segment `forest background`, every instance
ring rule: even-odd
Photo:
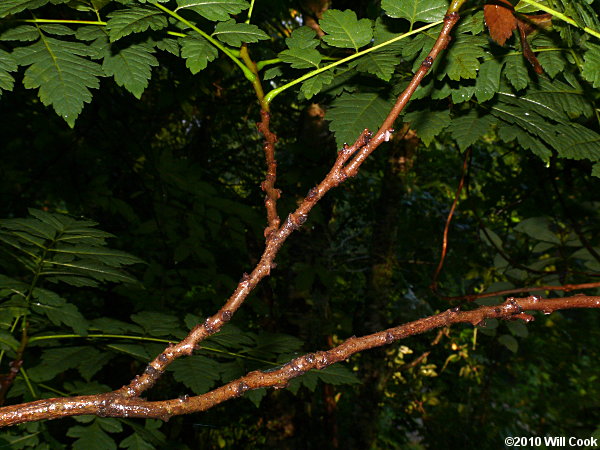
[[[143,396],[152,401],[175,399],[184,402],[253,371],[276,371],[294,358],[339,346],[342,342],[456,308],[454,314],[501,303],[510,295],[533,303],[581,294],[597,295],[600,284],[600,94],[599,0],[502,2],[453,2],[461,15],[446,50],[422,65],[441,32],[449,4],[443,0],[321,1],[230,0],[221,2],[104,0],[4,0],[0,6],[0,268],[1,401],[4,405],[114,391],[148,370],[148,363],[200,323],[209,334],[193,354],[173,361]],[[148,449],[153,448],[500,448],[506,436],[553,436],[600,437],[600,317],[597,309],[547,310],[463,324],[444,323],[439,329],[382,346],[266,388],[252,389],[205,412],[173,416],[166,422],[107,413],[25,423],[0,431],[0,445],[10,448]],[[419,68],[430,70],[392,130],[384,130],[377,148],[355,174],[314,203],[309,214],[300,218],[294,211],[316,195],[314,187],[327,175],[345,145],[362,150],[365,127],[375,133]],[[234,314],[222,306],[261,261],[265,244],[288,223],[293,229],[264,277]],[[222,319],[214,329],[204,320],[219,312]]]

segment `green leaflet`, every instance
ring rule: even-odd
[[[0,49],[0,96],[3,90],[9,91],[13,89],[14,83],[14,79],[9,73],[17,70],[18,66],[12,55]]]
[[[600,45],[590,43],[586,43],[587,51],[585,52],[584,59],[582,74],[585,79],[591,83],[594,88],[600,87]]]
[[[49,348],[44,350],[39,364],[29,370],[29,374],[32,379],[37,382],[42,382],[51,380],[68,369],[77,369],[85,380],[89,381],[93,375],[96,373],[114,356],[106,352],[102,352],[90,346],[61,346],[63,347]]]
[[[176,316],[166,314],[147,311],[134,314],[131,317],[133,322],[141,326],[144,330],[145,334],[153,336],[173,336],[176,334],[181,334],[182,330],[181,324],[179,320]]]
[[[0,35],[0,40],[5,41],[34,41],[38,39],[40,35],[37,27],[30,25],[21,25],[11,28],[10,28]]]
[[[401,61],[400,57],[394,54],[384,50],[382,51],[377,51],[366,54],[354,62],[350,65],[360,71],[370,73],[385,81],[389,81],[394,73],[396,67]]]
[[[29,89],[39,88],[38,95],[43,104],[47,106],[52,105],[55,110],[72,128],[77,117],[83,108],[83,104],[91,101],[92,96],[89,89],[99,87],[98,77],[103,76],[100,65],[85,58],[89,53],[89,49],[81,43],[64,41],[42,35],[40,39],[30,46],[17,48],[13,53],[15,59],[19,65],[30,66],[25,72],[23,83],[25,87]]]
[[[51,291],[45,289],[37,288],[33,292],[31,304],[33,312],[46,315],[51,322],[55,325],[63,324],[69,326],[76,334],[85,335],[89,324],[88,322],[79,311],[75,305],[67,303],[67,301]]]
[[[380,97],[375,93],[369,93],[349,94],[345,93],[333,102],[332,107],[326,112],[326,119],[330,121],[330,130],[335,133],[336,142],[339,148],[346,143],[351,144],[355,141],[361,132],[366,128],[372,131],[376,131],[382,123],[388,113],[391,106],[390,103]]]
[[[539,217],[531,217],[523,220],[518,223],[514,230],[526,234],[533,239],[547,242],[559,245],[561,244],[561,239],[553,232],[551,230],[552,223],[547,216],[541,216]]]
[[[552,151],[541,141],[534,136],[523,129],[517,126],[502,122],[498,124],[498,135],[502,141],[507,142],[507,143],[516,140],[521,147],[531,151],[543,161],[549,161],[552,154]]]
[[[309,48],[302,49],[298,48],[291,48],[283,51],[278,54],[282,61],[291,65],[291,67],[297,69],[318,68],[322,58],[322,55],[317,50]]]
[[[433,139],[443,131],[450,123],[450,110],[434,111],[427,110],[412,111],[403,117],[403,121],[411,123],[411,128],[415,129],[418,135],[428,147],[433,140]]]
[[[475,96],[479,102],[484,102],[493,98],[499,88],[501,71],[504,63],[493,59],[483,63],[480,68],[478,74],[475,86]]]
[[[183,384],[190,389],[195,394],[202,394],[210,390],[220,378],[219,365],[215,360],[202,356],[195,355],[188,357],[178,359],[169,366],[168,371],[172,372],[175,379]]]
[[[335,364],[320,370],[312,370],[304,374],[300,377],[292,379],[287,387],[292,393],[296,394],[298,390],[301,386],[304,386],[312,392],[315,390],[319,381],[333,385],[352,384],[361,383],[357,376],[344,366],[340,364]]]
[[[487,39],[481,36],[460,35],[443,57],[443,61],[439,65],[436,71],[438,79],[442,79],[446,73],[451,80],[458,80],[462,78],[476,78],[478,70],[480,66],[479,58],[483,58],[485,53],[482,47],[487,45]]]
[[[600,160],[600,135],[594,131],[584,126],[577,123],[563,123],[556,126],[556,140],[550,144],[555,147],[559,155],[562,157],[573,159],[588,159],[595,162]]]
[[[490,115],[479,116],[475,110],[471,110],[468,114],[454,118],[452,119],[450,130],[460,149],[464,150],[473,144],[487,132],[493,123],[493,119],[488,116]]]
[[[135,6],[130,8],[118,10],[108,14],[109,19],[106,26],[111,42],[113,42],[132,33],[142,32],[148,29],[159,30],[167,26],[167,20],[161,11],[156,8],[141,6]]]
[[[242,43],[252,43],[269,39],[269,36],[255,25],[243,23],[236,23],[234,19],[232,19],[226,22],[219,22],[215,28],[215,32],[211,35],[224,43],[234,47],[240,47]]]
[[[316,39],[316,31],[306,26],[302,26],[293,30],[291,36],[285,39],[287,46],[291,49],[295,48],[302,49],[310,49],[315,48],[319,45],[320,41]]]
[[[176,11],[183,9],[189,9],[211,21],[226,21],[230,19],[230,15],[239,13],[244,10],[249,8],[249,2],[242,0],[177,0],[178,7]]]
[[[76,439],[72,447],[75,450],[117,450],[117,446],[113,438],[105,431],[100,426],[101,420],[95,420],[93,424],[89,426],[74,426],[68,429],[66,435]]]
[[[430,23],[442,20],[448,7],[448,2],[445,0],[382,0],[382,8],[389,17],[396,18],[401,18],[406,19],[410,22],[411,26],[416,22],[426,22]]]
[[[206,68],[209,62],[213,61],[218,55],[216,48],[205,39],[203,37],[195,35],[196,36],[187,36],[184,38],[180,38],[181,50],[181,56],[186,59],[186,65],[194,75],[195,74]]]
[[[540,78],[536,86],[529,88],[526,92],[519,95],[516,94],[508,87],[504,83],[498,92],[499,100],[505,103],[516,105],[524,110],[529,110],[534,111],[539,114],[557,121],[569,120],[581,116],[590,117],[592,113],[591,107],[586,100],[586,93],[581,89],[577,89],[570,86],[557,80],[551,81],[545,78]]]
[[[352,48],[357,51],[362,47],[370,43],[373,36],[371,22],[367,19],[362,19],[358,20],[355,12],[350,10],[341,11],[330,9],[325,12],[319,23],[322,29],[326,34],[323,38],[324,42],[334,47],[345,48]]]
[[[151,76],[151,67],[159,65],[158,60],[153,56],[154,49],[148,44],[133,44],[114,53],[110,53],[105,56],[102,67],[105,73],[109,76],[114,76],[115,82],[129,91],[139,100],[143,92],[148,85],[148,82]]]
[[[26,9],[35,9],[44,5],[50,1],[48,0],[3,0],[0,3],[0,19],[10,14],[15,14],[20,12]]]
[[[504,71],[504,76],[515,89],[519,91],[527,87],[529,83],[529,73],[525,58],[520,54],[519,54],[505,56],[506,60]]]

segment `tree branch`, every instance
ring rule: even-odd
[[[277,369],[266,371],[253,371],[242,377],[205,394],[192,397],[184,396],[177,399],[162,401],[148,401],[139,397],[127,397],[116,391],[110,393],[66,398],[45,399],[23,404],[0,408],[0,426],[5,426],[46,419],[55,419],[79,415],[93,414],[102,417],[121,417],[154,418],[166,420],[174,416],[205,411],[221,403],[242,396],[246,391],[255,389],[273,387],[277,389],[286,387],[289,381],[311,370],[319,370],[335,363],[340,362],[359,352],[391,344],[399,340],[438,328],[460,323],[469,323],[475,326],[484,323],[486,319],[521,319],[528,322],[534,319],[527,311],[540,311],[547,315],[557,310],[579,308],[600,308],[600,296],[575,295],[571,297],[546,299],[534,296],[522,298],[508,298],[503,304],[495,306],[483,306],[470,311],[462,311],[458,308],[449,309],[436,315],[424,318],[359,338],[351,337],[340,345],[329,350],[310,353],[294,359]]]

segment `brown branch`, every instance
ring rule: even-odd
[[[275,157],[275,144],[277,141],[277,136],[269,129],[270,119],[270,114],[267,110],[261,109],[261,114],[262,120],[257,125],[259,131],[265,138],[263,146],[267,167],[267,171],[265,179],[261,184],[261,188],[265,193],[265,205],[267,212],[267,218],[268,224],[264,231],[264,236],[268,239],[270,235],[278,229],[280,225],[280,219],[277,210],[277,201],[281,195],[281,191],[275,188],[277,169],[277,163]]]
[[[547,315],[557,310],[579,308],[600,308],[600,296],[575,295],[571,297],[546,299],[535,296],[520,298],[508,298],[504,303],[494,306],[483,306],[470,311],[462,311],[458,308],[449,309],[436,315],[424,318],[382,331],[361,337],[351,337],[338,346],[326,351],[311,353],[296,358],[279,368],[267,371],[253,371],[242,377],[205,394],[191,397],[185,396],[175,399],[163,401],[148,401],[139,397],[128,398],[117,391],[104,394],[62,398],[45,399],[18,405],[0,408],[0,427],[33,421],[89,414],[105,417],[123,417],[154,418],[166,420],[173,416],[200,412],[207,410],[221,403],[241,396],[248,390],[271,387],[278,389],[286,387],[289,381],[311,370],[319,370],[335,363],[340,362],[359,352],[391,344],[396,341],[435,329],[459,323],[482,324],[487,319],[521,319],[528,322],[534,319],[527,311],[540,311]]]
[[[471,148],[469,147],[465,153],[464,161],[463,162],[462,175],[451,207],[447,217],[443,233],[442,249],[439,262],[435,272],[434,273],[430,287],[433,292],[437,292],[437,281],[440,273],[443,267],[447,251],[448,236],[449,228],[454,212],[458,203],[459,198],[464,185],[471,153]]]

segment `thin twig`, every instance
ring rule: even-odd
[[[462,170],[462,175],[451,207],[447,217],[443,233],[442,249],[438,265],[434,273],[430,287],[433,292],[437,292],[437,283],[439,275],[443,267],[447,252],[447,248],[449,227],[463,188],[466,177],[469,162],[471,153],[471,148],[469,147],[465,153]]]
[[[277,210],[277,201],[281,195],[281,191],[275,187],[277,172],[277,163],[275,157],[275,144],[277,141],[277,137],[274,133],[270,131],[270,113],[263,109],[261,111],[262,121],[257,125],[258,129],[265,139],[263,146],[267,168],[265,180],[261,183],[261,187],[265,194],[265,205],[267,212],[267,218],[268,224],[264,231],[264,236],[268,239],[270,235],[278,229],[280,225],[280,219]]]

